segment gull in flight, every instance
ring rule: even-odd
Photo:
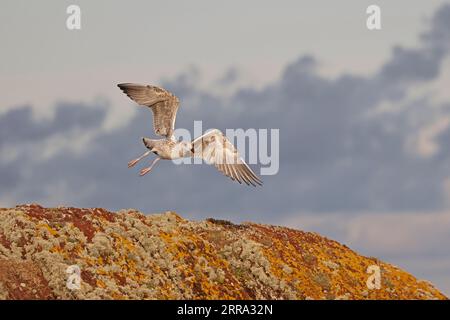
[[[177,141],[173,135],[176,116],[179,105],[179,99],[171,93],[157,86],[126,83],[118,84],[118,86],[127,96],[140,105],[149,107],[153,113],[153,125],[155,134],[165,138],[159,139],[142,138],[145,146],[149,150],[137,158],[132,160],[128,164],[128,168],[132,167],[152,152],[157,155],[149,167],[144,168],[140,172],[141,177],[149,172],[160,159],[168,160],[189,157],[198,157],[213,165],[221,172],[235,181],[249,185],[262,185],[262,182],[240,156],[237,150],[234,146],[220,130],[214,129],[191,141]]]

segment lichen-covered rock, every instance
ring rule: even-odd
[[[236,225],[226,221],[210,219],[199,222],[187,221],[171,211],[161,214],[145,215],[135,210],[124,210],[114,213],[102,209],[46,208],[35,204],[19,206],[11,209],[0,209],[0,299],[341,299],[447,299],[427,281],[421,281],[394,266],[374,258],[363,257],[343,245],[315,234],[286,228],[248,223]],[[367,271],[370,265],[379,268],[379,288],[369,288],[367,282],[370,275]]]

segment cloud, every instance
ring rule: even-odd
[[[284,225],[294,226],[300,229],[329,234],[334,233],[333,237],[338,240],[349,245],[353,248],[361,250],[368,254],[390,258],[404,259],[416,255],[433,255],[448,250],[441,248],[439,244],[450,242],[450,212],[406,212],[402,213],[394,212],[370,212],[363,214],[348,214],[344,217],[338,213],[317,215],[305,213],[297,217],[292,216],[283,221]]]
[[[229,68],[225,73],[225,74],[216,81],[218,85],[222,87],[224,86],[228,86],[232,84],[238,80],[239,76],[239,70],[236,68]]]
[[[415,146],[416,151],[420,156],[427,157],[431,157],[435,155],[439,150],[439,145],[436,140],[436,137],[447,130],[450,125],[450,116],[446,116],[440,118],[434,123],[420,130],[415,138],[412,142]]]
[[[102,106],[89,106],[77,104],[61,104],[56,107],[53,117],[46,119],[37,119],[33,116],[31,107],[27,106],[19,107],[9,111],[0,117],[0,201],[4,200],[8,206],[18,202],[28,202],[27,197],[33,198],[37,195],[42,195],[35,200],[47,201],[54,198],[51,193],[45,193],[45,190],[56,190],[61,194],[62,190],[54,186],[66,184],[65,179],[70,177],[51,168],[46,168],[47,163],[66,157],[75,159],[85,156],[99,132],[106,117],[107,110]],[[36,178],[41,173],[49,178],[40,180]],[[74,190],[67,190],[66,196],[72,194]]]

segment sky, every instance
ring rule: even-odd
[[[44,2],[2,1],[0,15],[0,206],[36,202],[48,206],[104,207],[109,209],[136,208],[147,213],[174,210],[187,219],[215,218],[283,225],[316,232],[345,244],[367,256],[375,256],[406,269],[417,277],[429,280],[450,295],[450,237],[450,3],[446,1],[373,1],[349,0],[333,3],[327,1],[266,1],[188,2],[116,1],[49,1]],[[193,130],[194,120],[202,120],[204,128],[237,128],[280,129],[280,167],[277,175],[263,176],[264,186],[256,189],[242,186],[224,178],[213,168],[206,165],[177,166],[170,162],[161,163],[148,175],[140,179],[137,169],[128,169],[125,163],[144,151],[140,136],[153,136],[150,112],[133,104],[115,85],[121,81],[162,85],[181,98],[177,127]],[[381,7],[382,30],[370,31],[366,28],[366,7],[374,2]],[[68,30],[66,8],[74,3],[81,7],[81,30]]]

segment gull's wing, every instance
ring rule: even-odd
[[[240,156],[237,150],[221,131],[217,129],[214,129],[192,141],[194,154],[192,155],[203,159],[208,163],[212,164],[221,172],[232,179],[237,181],[240,183],[244,182],[248,185],[262,185],[262,181],[256,176],[250,168]]]
[[[163,89],[156,86],[127,83],[122,83],[117,86],[130,98],[140,105],[147,106],[151,108],[153,112],[153,125],[155,134],[170,138],[173,134],[176,116],[179,105],[179,99],[171,93]]]

